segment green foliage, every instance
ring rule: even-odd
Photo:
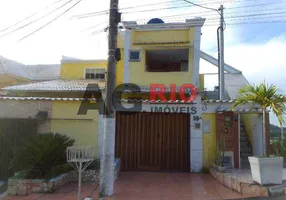
[[[28,176],[29,172],[26,170],[21,170],[23,171],[19,171],[14,174],[13,178],[18,179],[24,179]]]
[[[93,160],[89,166],[88,165],[87,170],[99,170],[100,168],[100,160],[98,159],[94,159],[96,160]]]
[[[247,85],[239,90],[239,95],[233,106],[233,110],[234,109],[239,106],[249,103],[254,103],[260,105],[263,110],[263,123],[264,125],[263,130],[264,134],[266,130],[266,126],[265,117],[266,109],[269,109],[274,112],[274,113],[278,119],[278,120],[281,126],[285,123],[284,116],[286,113],[286,96],[282,94],[282,90],[278,89],[275,85],[271,85],[269,86],[265,83],[264,82],[259,85]],[[263,151],[265,152],[265,148]]]
[[[278,140],[273,140],[271,141],[270,150],[271,154],[276,156],[280,156],[284,158],[284,163],[286,160],[286,138],[281,139],[281,138],[280,136]]]
[[[30,137],[25,143],[23,147],[17,152],[15,157],[12,161],[10,167],[15,170],[24,170],[28,172],[26,178],[32,179],[37,178],[46,178],[51,177],[70,169],[67,165],[66,156],[66,148],[73,145],[75,141],[67,136],[56,133],[47,133],[45,134],[40,134]]]
[[[5,132],[6,131],[2,132],[0,131],[0,179],[3,180],[8,180],[9,177],[13,176],[16,171],[12,170],[14,169],[9,169],[9,165],[14,157],[17,151],[22,148],[24,143],[25,143],[26,139],[35,134],[32,132],[25,132],[25,130],[18,131],[14,129],[10,130],[9,128],[9,131]],[[11,124],[11,122],[6,122],[5,120],[5,122],[7,126]],[[0,127],[4,130],[5,127],[3,128],[3,124],[0,124]]]
[[[239,95],[233,106],[234,110],[237,107],[245,104],[251,102],[255,103],[261,106],[264,111],[268,108],[272,110],[278,119],[281,125],[285,124],[284,116],[286,113],[286,96],[282,94],[282,90],[273,85],[268,86],[267,84],[263,82],[259,85],[247,85],[239,90]]]

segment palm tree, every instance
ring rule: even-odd
[[[266,129],[266,113],[267,109],[270,109],[275,114],[281,126],[285,123],[284,116],[282,116],[286,114],[286,96],[282,94],[282,90],[271,84],[269,87],[265,82],[264,82],[259,85],[247,85],[244,87],[240,89],[238,97],[233,106],[233,110],[237,107],[252,102],[250,103],[255,103],[262,107],[263,115],[263,133],[262,137],[263,151],[264,155],[265,153],[264,141]]]

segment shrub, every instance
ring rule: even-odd
[[[99,159],[94,159],[96,160],[93,160],[89,166],[88,165],[87,170],[99,170],[100,168],[100,163]]]
[[[58,175],[58,174],[70,169],[68,166],[66,159],[66,148],[73,145],[75,141],[67,136],[56,133],[48,133],[44,134],[40,134],[30,137],[25,143],[22,149],[19,149],[11,163],[11,167],[14,171],[18,170],[24,170],[28,173],[26,178],[34,179],[35,178],[46,178]]]
[[[286,138],[285,138],[282,140],[280,136],[278,140],[272,140],[271,142],[270,149],[270,153],[273,155],[280,156],[284,158],[284,162],[286,162]]]

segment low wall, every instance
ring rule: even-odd
[[[45,180],[41,179],[24,179],[18,180],[20,179],[10,178],[8,181],[8,195],[20,195],[18,196],[27,195],[33,193],[51,193],[60,188],[64,185],[71,182],[75,182],[78,181],[78,172],[74,170],[51,179],[47,182]],[[99,180],[99,170],[87,170],[82,173],[82,181],[85,182],[98,182]],[[115,163],[114,176],[116,181],[118,179],[120,171],[120,160],[116,158]]]
[[[212,176],[221,183],[229,188],[238,192],[242,194],[249,195],[257,197],[262,197],[277,196],[285,194],[284,190],[284,186],[282,185],[271,186],[267,187],[268,186],[262,186],[256,183],[252,182],[252,180],[248,180],[248,177],[238,176],[237,174],[230,172],[223,173],[218,171],[213,167],[211,166],[209,170]]]

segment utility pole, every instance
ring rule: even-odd
[[[105,100],[106,106],[104,109],[103,124],[104,127],[103,132],[102,150],[100,162],[100,170],[99,193],[99,197],[101,198],[113,195],[114,191],[114,163],[115,141],[115,110],[113,106],[113,92],[116,86],[116,62],[117,64],[116,56],[117,42],[118,28],[118,24],[120,21],[120,14],[118,11],[118,6],[119,0],[110,0],[109,24],[108,47],[108,59],[106,96]]]
[[[220,100],[224,100],[225,80],[224,82],[224,14],[223,12],[224,8],[222,4],[219,9],[221,17],[220,20],[220,35],[219,49],[220,53],[218,54],[220,55],[219,60],[219,82],[220,80],[219,87],[220,92],[219,94]]]

